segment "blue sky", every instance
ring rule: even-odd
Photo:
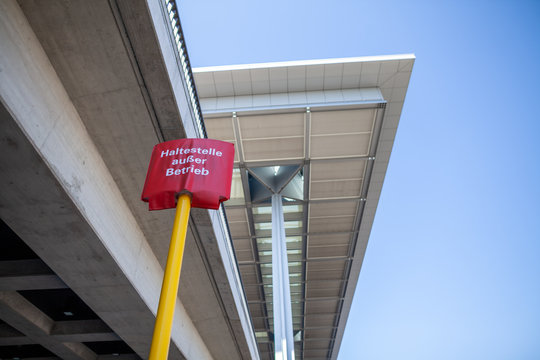
[[[540,1],[456,1],[450,2],[379,1],[360,1],[180,2],[181,18],[193,67],[247,63],[412,53],[417,56],[376,217],[341,349],[339,359],[540,359],[540,117],[536,111],[540,94]]]

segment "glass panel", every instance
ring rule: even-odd
[[[271,230],[272,228],[272,224],[271,222],[268,222],[264,223],[255,223],[255,229],[258,230]]]
[[[259,262],[262,264],[271,263],[272,261],[272,257],[270,256],[259,256]]]
[[[285,221],[284,224],[285,229],[300,228],[302,227],[302,221]],[[258,223],[255,223],[255,229],[258,230],[272,230],[272,222],[262,222]]]
[[[267,264],[260,264],[261,268],[261,274],[264,275],[270,275],[271,277],[272,272],[271,263]]]
[[[267,237],[263,238],[257,238],[256,243],[257,241],[257,247],[259,251],[271,251],[272,247],[272,239],[270,238],[265,238]]]
[[[266,332],[255,332],[255,335],[258,342],[268,342],[269,340],[268,333]]]
[[[292,255],[288,255],[288,261],[301,261],[302,259],[302,255],[300,254],[290,254]],[[298,251],[300,251],[299,249]]]
[[[292,237],[287,237],[286,240],[287,244],[292,243],[300,243],[302,241],[302,237],[300,236],[294,236]]]
[[[302,228],[302,221],[286,221],[285,220],[284,225],[286,229],[295,228]]]
[[[283,205],[283,214],[288,213],[303,212],[303,206],[301,205]]]
[[[299,264],[301,265],[291,265],[291,263],[289,263],[289,274],[301,274],[302,272],[302,268],[301,263],[299,262],[294,262],[294,264]]]
[[[255,235],[259,237],[266,237],[271,236],[271,229],[266,230],[262,229],[256,229],[255,232],[256,232]],[[257,225],[256,223],[255,226]]]
[[[302,236],[288,236],[286,239],[288,253],[292,250],[301,250],[302,248]]]
[[[272,207],[270,206],[263,206],[259,207],[255,207],[251,210],[253,210],[253,214],[257,215],[264,214],[272,214]]]
[[[302,234],[303,230],[302,228],[292,228],[288,229],[285,229],[286,235],[287,236],[297,236]]]

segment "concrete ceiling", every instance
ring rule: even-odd
[[[34,262],[51,268],[49,272],[37,269],[33,276],[49,276],[50,288],[70,288],[99,318],[85,321],[100,321],[109,341],[122,339],[140,357],[147,358],[160,284],[160,275],[165,263],[173,216],[173,211],[149,212],[140,195],[152,146],[161,141],[184,137],[183,114],[173,90],[181,79],[171,80],[162,55],[164,43],[174,48],[170,34],[166,40],[158,39],[155,18],[150,12],[152,5],[162,15],[159,2],[131,1],[43,1],[22,0],[2,2],[0,11],[1,65],[4,69],[1,88],[2,104],[2,187],[0,212],[2,220],[38,255]],[[251,357],[247,338],[254,336],[243,329],[221,255],[215,241],[214,229],[208,211],[193,210],[179,293],[180,300],[173,332],[171,358],[205,358],[234,359]],[[72,338],[74,346],[52,336],[49,329],[60,324],[21,298],[22,285],[0,288],[0,317],[32,344],[38,344],[61,358],[95,358],[99,347],[83,343],[88,337]],[[163,14],[159,26],[166,26],[168,18]],[[24,278],[24,291],[33,288]],[[39,326],[40,318],[49,323],[45,328]]]

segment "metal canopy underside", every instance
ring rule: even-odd
[[[226,205],[228,221],[262,359],[273,359],[271,204],[269,197],[279,187],[283,196],[295,349],[296,359],[319,359],[336,358],[370,231],[414,59],[408,55],[399,57],[342,59],[334,60],[195,69],[194,74],[209,137],[234,143],[236,148],[235,167],[231,200]],[[286,186],[272,182],[272,175],[280,176],[293,178]]]

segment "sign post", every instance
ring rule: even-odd
[[[167,359],[169,348],[171,331],[182,263],[190,211],[191,207],[218,209],[221,202],[228,200],[230,196],[234,155],[234,145],[230,143],[208,139],[180,139],[159,144],[154,147],[141,199],[148,202],[150,210],[158,210],[176,207],[176,211],[172,234],[153,335],[149,360],[163,360]]]
[[[191,206],[191,197],[187,194],[182,194],[178,199],[175,217],[165,272],[160,297],[153,336],[149,359],[154,360],[167,358],[169,347],[170,337],[178,287],[185,244],[185,241]]]

